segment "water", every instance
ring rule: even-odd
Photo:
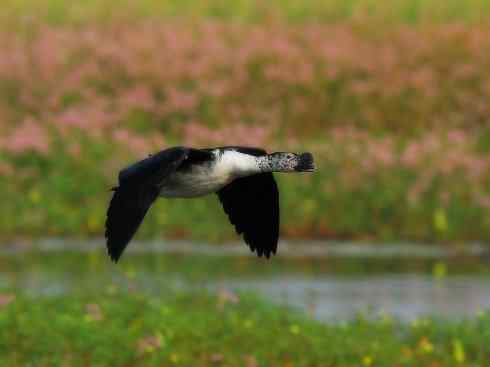
[[[372,317],[388,315],[403,321],[409,321],[426,316],[434,316],[449,319],[471,318],[484,310],[490,309],[490,279],[473,276],[452,276],[442,279],[416,274],[395,275],[386,274],[378,276],[334,277],[322,277],[315,279],[288,276],[276,278],[248,281],[241,280],[221,282],[218,287],[240,290],[249,290],[256,291],[277,303],[297,307],[304,310],[311,316],[321,320],[334,321],[351,319],[357,315],[362,314]]]
[[[154,252],[155,246],[141,246],[138,250],[128,253],[120,264],[115,265],[108,260],[102,248],[97,246],[77,247],[73,245],[64,247],[51,243],[20,251],[12,246],[0,253],[0,290],[22,291],[34,297],[60,295],[71,292],[91,293],[104,291],[114,286],[124,291],[131,289],[158,295],[166,287],[192,290],[205,287],[213,291],[225,289],[237,292],[244,291],[257,293],[277,304],[290,306],[304,311],[312,317],[333,322],[351,319],[361,314],[371,317],[388,315],[403,321],[429,316],[450,319],[470,318],[490,308],[490,277],[485,256],[473,253],[455,256],[440,250],[416,248],[417,254],[408,257],[407,250],[397,253],[385,250],[378,258],[362,247],[356,258],[354,249],[356,245],[346,246],[348,253],[337,254],[331,249],[327,251],[319,245],[304,248],[314,252],[314,256],[295,247],[293,252],[269,261],[250,256],[240,247],[229,247],[225,256],[215,247],[204,247],[182,246],[167,247],[166,251]],[[325,256],[318,256],[318,249],[324,252]]]

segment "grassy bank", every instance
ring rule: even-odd
[[[377,152],[361,150],[354,156],[337,142],[325,143],[326,151],[313,151],[317,159],[319,172],[312,175],[277,175],[281,192],[283,234],[288,237],[311,238],[373,239],[390,241],[407,240],[455,242],[488,240],[490,228],[488,210],[480,201],[479,193],[469,177],[457,175],[461,168],[456,167],[454,173],[446,175],[442,170],[444,166],[435,166],[436,171],[424,171],[425,164],[424,157],[432,158],[434,163],[444,160],[444,156],[423,155],[419,164],[409,168],[398,165],[400,157],[396,152],[390,166],[370,167],[369,155]],[[12,173],[0,179],[0,195],[2,199],[0,228],[3,238],[12,238],[16,236],[101,236],[104,230],[105,214],[111,194],[108,189],[115,184],[119,166],[123,166],[124,151],[114,150],[99,144],[100,152],[92,145],[77,158],[67,156],[64,149],[45,158],[30,154],[13,158]],[[190,238],[202,241],[220,241],[234,239],[233,229],[214,195],[194,200],[159,200],[151,210],[138,234],[139,238]],[[356,161],[357,157],[368,163],[363,167]],[[359,144],[353,142],[351,146],[359,148]]]
[[[231,366],[391,366],[485,366],[490,356],[489,342],[490,318],[483,315],[473,322],[451,322],[421,320],[409,325],[401,325],[387,317],[376,321],[358,320],[338,325],[328,325],[309,320],[299,314],[275,307],[250,296],[238,296],[225,293],[216,297],[203,294],[174,294],[166,292],[157,298],[136,293],[124,294],[110,289],[106,295],[33,298],[18,294],[0,294],[0,360],[4,365],[21,366],[34,363],[38,366],[95,366],[118,365],[159,366],[163,365],[200,366],[222,365]]]

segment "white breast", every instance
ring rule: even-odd
[[[163,184],[160,195],[164,197],[179,197],[188,198],[202,196],[216,192],[236,178],[252,174],[257,173],[258,168],[255,157],[251,156],[231,150],[220,154],[218,150],[213,152],[217,159],[208,163],[191,166],[191,169],[183,172],[178,171],[171,175]]]

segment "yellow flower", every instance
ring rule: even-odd
[[[300,330],[299,326],[295,324],[293,325],[291,325],[289,329],[292,334],[299,334]]]
[[[434,350],[434,346],[427,337],[426,338],[425,336],[421,338],[418,344],[418,347],[420,352],[425,354],[429,354],[433,352]]]
[[[373,357],[369,356],[371,355],[367,355],[362,358],[362,363],[363,365],[368,367],[372,365],[373,363]]]
[[[176,353],[171,353],[170,356],[170,361],[175,364],[177,364],[180,360],[180,356]]]
[[[438,279],[442,279],[442,278],[446,277],[447,273],[447,267],[445,263],[441,262],[436,262],[433,267],[432,272],[434,277]]]
[[[433,219],[434,223],[434,226],[436,230],[442,233],[447,232],[448,228],[448,223],[446,213],[443,209],[440,208],[435,210]]]
[[[34,204],[38,204],[40,201],[41,197],[39,191],[35,189],[31,189],[29,193],[29,197],[30,201]]]
[[[251,328],[254,324],[252,320],[248,319],[246,321],[245,319],[244,326],[244,327],[248,329],[249,328]]]
[[[463,344],[457,339],[453,341],[453,357],[456,362],[461,364],[465,362],[465,352]]]

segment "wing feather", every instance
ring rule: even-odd
[[[189,148],[177,147],[165,150],[136,163],[122,170],[119,175],[119,186],[113,188],[114,192],[107,213],[105,237],[108,253],[112,260],[117,262],[128,244],[134,235],[152,204],[158,196],[160,189],[159,185],[164,178],[176,170],[188,156]]]
[[[279,195],[276,183],[272,173],[263,173],[237,179],[217,192],[219,199],[223,206],[225,212],[234,226],[238,234],[242,234],[245,241],[249,246],[251,250],[256,252],[260,258],[263,254],[268,258],[277,251],[277,246],[279,234],[279,224],[280,220],[279,203]]]

